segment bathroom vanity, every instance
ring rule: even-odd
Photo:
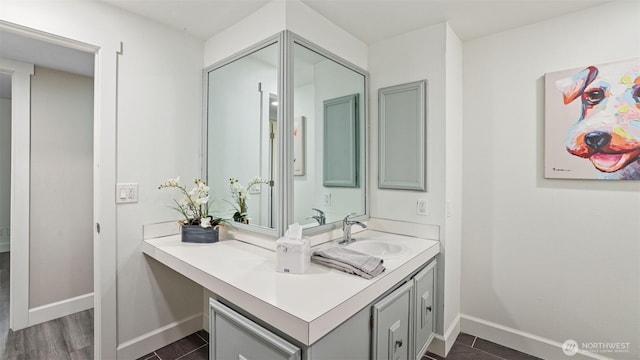
[[[435,308],[434,300],[435,258],[441,248],[437,241],[375,231],[359,232],[355,244],[366,250],[381,249],[386,272],[370,280],[312,263],[306,274],[288,274],[275,272],[275,251],[237,240],[226,240],[211,244],[182,243],[178,235],[145,240],[143,244],[144,253],[215,293],[210,300],[210,359],[348,359],[419,359],[432,339]],[[336,246],[334,241],[318,246]],[[392,244],[387,249],[375,244]]]
[[[436,256],[440,250],[438,226],[369,218],[368,206],[369,181],[368,154],[368,72],[288,31],[284,31],[204,69],[206,116],[204,120],[203,175],[211,188],[211,197],[228,201],[210,204],[212,213],[223,213],[235,199],[229,197],[229,179],[247,179],[259,176],[263,184],[246,195],[249,223],[234,223],[235,232],[226,240],[211,244],[182,243],[178,235],[145,239],[143,245],[144,253],[211,291],[209,303],[210,358],[219,360],[284,359],[326,360],[333,359],[420,359],[433,337],[435,313]],[[306,274],[289,274],[276,272],[275,242],[290,224],[301,223],[313,246],[339,246],[335,239],[342,235],[352,215],[356,221],[369,222],[369,229],[355,235],[356,241],[344,247],[383,258],[386,271],[370,280],[312,263]],[[242,149],[243,161],[221,155],[230,149]]]

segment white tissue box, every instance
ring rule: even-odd
[[[283,237],[276,241],[276,269],[278,272],[299,274],[305,273],[309,267],[310,263],[310,242],[308,238],[304,238],[301,240],[288,239]]]

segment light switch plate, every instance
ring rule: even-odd
[[[118,183],[116,187],[116,203],[134,203],[138,202],[138,183]]]

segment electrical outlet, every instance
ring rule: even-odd
[[[116,189],[116,203],[134,203],[138,202],[138,183],[118,183]]]
[[[323,194],[323,205],[328,207],[331,206],[331,193],[328,192]]]
[[[417,214],[425,216],[428,215],[428,203],[427,199],[418,199],[417,202]]]

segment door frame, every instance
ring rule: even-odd
[[[34,72],[34,65],[0,58],[0,72],[11,74],[11,153],[10,204],[10,227],[11,231],[10,250],[10,305],[9,320],[10,328],[14,330],[22,329],[29,326],[29,218],[30,191],[29,182],[23,180],[30,179],[30,79]],[[24,241],[16,241],[16,239],[24,239]]]
[[[117,359],[116,264],[116,210],[114,198],[116,179],[116,143],[118,58],[121,53],[121,43],[96,45],[56,35],[2,20],[0,20],[0,30],[9,32],[89,53],[95,54],[94,66],[94,144],[93,216],[95,225],[93,233],[94,285],[94,359]],[[22,99],[19,105],[20,109],[13,109],[15,92],[12,96],[12,138],[11,225],[12,239],[10,247],[12,253],[10,283],[11,294],[10,315],[10,325],[13,330],[28,324],[29,241],[29,181],[15,182],[18,173],[24,179],[29,179],[29,156],[25,162],[23,155],[16,156],[17,150],[29,152],[30,105],[28,100],[25,107]],[[15,71],[12,74],[12,87],[14,87],[14,79],[19,79],[22,84],[27,77],[29,85],[31,74],[18,78]],[[30,96],[30,90],[23,89],[24,84],[15,89],[24,96],[24,91]],[[26,140],[14,141],[14,131],[24,138],[26,130]],[[21,242],[12,241],[19,235],[25,240]],[[19,308],[14,309],[14,304],[20,304]],[[29,72],[22,69],[20,73]]]

